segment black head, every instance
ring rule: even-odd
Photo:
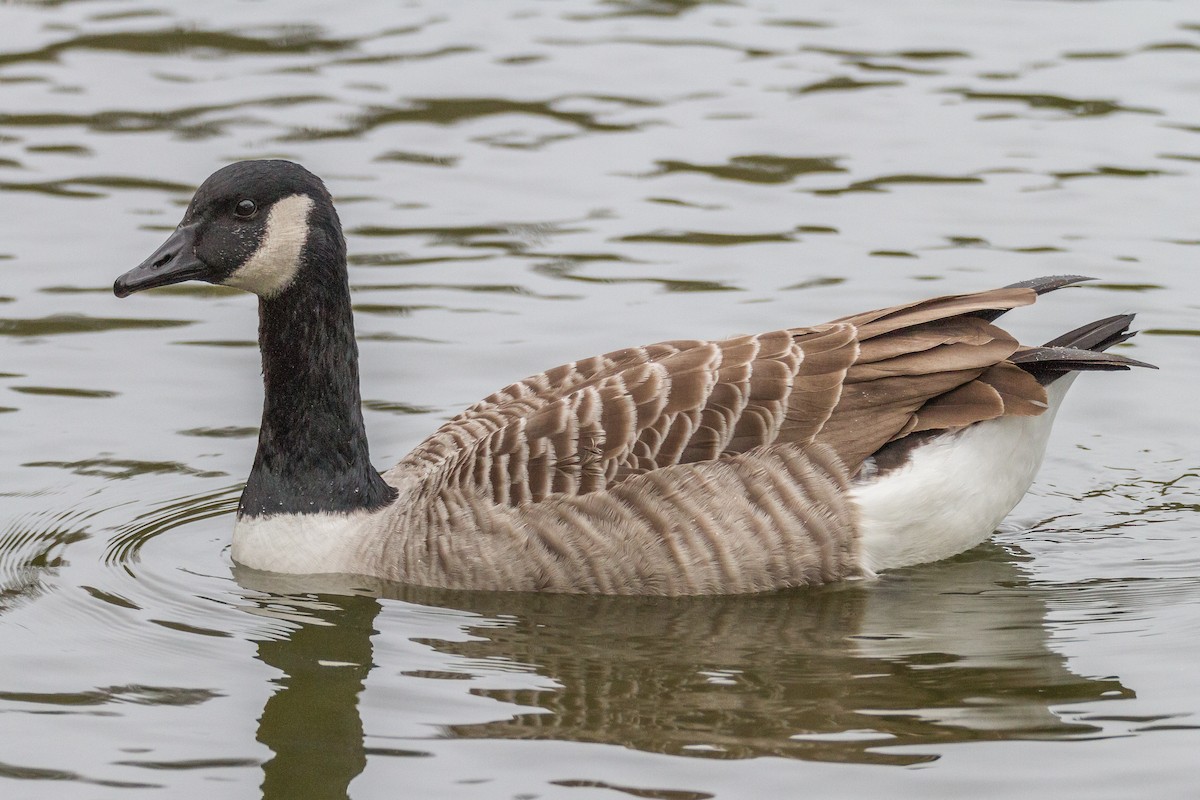
[[[268,299],[281,293],[293,282],[303,263],[302,257],[313,236],[314,225],[333,230],[340,244],[340,230],[329,193],[319,178],[298,164],[281,160],[259,160],[234,163],[215,172],[198,188],[179,226],[149,258],[136,268],[120,276],[114,283],[114,293],[121,298],[140,290],[174,284],[193,279],[240,288]]]

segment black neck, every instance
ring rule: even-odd
[[[357,351],[345,261],[345,245],[335,218],[331,220],[310,219],[310,233],[299,274],[290,287],[272,299],[261,299],[259,336],[265,391],[264,409],[255,462],[240,502],[239,516],[261,516],[283,513],[345,512],[378,508],[389,503],[396,494],[371,466],[361,410]]]

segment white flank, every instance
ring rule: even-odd
[[[342,573],[365,573],[369,565],[377,562],[387,534],[379,528],[381,514],[358,511],[349,513],[282,514],[265,517],[240,518],[234,528],[232,544],[232,559],[239,564],[257,570],[293,574]]]
[[[224,285],[245,290],[267,298],[277,295],[289,285],[298,271],[300,256],[308,236],[308,216],[313,204],[313,199],[302,193],[279,199],[270,209],[261,243],[249,259],[224,281]]]
[[[862,567],[871,572],[944,559],[976,546],[987,539],[1028,490],[1040,466],[1055,415],[1077,372],[1058,379],[1047,388],[1049,408],[1037,417],[1006,417],[972,425],[959,433],[942,436],[914,450],[907,465],[865,481],[851,491],[861,513]]]

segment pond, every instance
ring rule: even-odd
[[[1000,0],[830,3],[558,0],[163,3],[143,0],[0,4],[0,795],[7,797],[531,798],[1022,797],[1180,797],[1195,791],[1200,728],[1200,431],[1197,424],[1200,252],[1200,11],[1191,2]],[[261,403],[254,298],[231,290],[188,284],[116,300],[111,281],[155,249],[207,174],[234,159],[296,159],[326,179],[346,229],[372,459],[385,469],[456,411],[513,380],[563,362],[633,344],[816,323],[868,308],[1065,272],[1097,277],[1004,318],[1023,341],[1040,342],[1092,319],[1135,310],[1142,333],[1120,351],[1161,370],[1086,375],[1074,384],[1034,489],[987,544],[952,560],[856,582],[764,596],[694,599],[591,598],[433,591],[346,577],[280,578],[238,569],[228,556],[234,509],[254,454]]]

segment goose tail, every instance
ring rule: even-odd
[[[865,574],[942,559],[968,549],[985,540],[1028,490],[1040,466],[1053,420],[1075,375],[1080,371],[1129,369],[1155,366],[1107,350],[1132,338],[1133,314],[1121,314],[1097,320],[1058,336],[1040,346],[1022,346],[1006,359],[1046,388],[1041,413],[1005,415],[944,432],[920,432],[889,445],[891,462],[884,461],[886,448],[870,462],[876,469],[861,472],[851,493],[860,511],[861,564]],[[1087,280],[1081,276],[1054,276],[1026,281],[1006,288],[1026,288],[1040,294]],[[984,309],[970,314],[991,322],[1008,309]]]
[[[1158,368],[1154,365],[1115,353],[1105,352],[1110,348],[1131,338],[1137,332],[1129,330],[1134,314],[1121,314],[1094,321],[1059,336],[1039,347],[1022,347],[1010,357],[1010,361],[1031,374],[1045,385],[1066,374],[1077,371],[1116,370],[1127,370],[1133,367]]]

